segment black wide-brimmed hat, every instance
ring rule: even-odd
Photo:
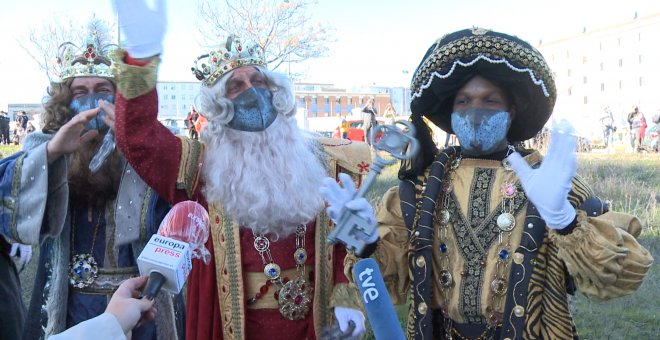
[[[528,43],[516,37],[480,28],[473,28],[459,31],[446,35],[439,39],[430,47],[414,74],[411,85],[411,110],[413,115],[425,116],[443,130],[453,133],[451,126],[451,116],[454,98],[458,90],[472,77],[480,75],[510,93],[516,106],[516,114],[508,134],[509,141],[522,141],[530,138],[540,131],[551,115],[556,99],[556,91],[554,79],[550,69],[542,55]]]

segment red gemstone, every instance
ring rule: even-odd
[[[214,63],[217,62],[217,58],[215,57],[213,57],[212,60]]]
[[[289,294],[288,294],[285,296],[287,300],[291,299],[293,297]]]
[[[262,294],[258,292],[258,293],[255,294],[255,298],[258,299],[260,299],[262,296]]]
[[[92,53],[91,56],[91,58],[94,58],[92,59],[96,58],[96,54],[94,53]]]
[[[305,289],[305,285],[303,285],[305,284],[301,285],[301,289],[304,290]]]
[[[90,56],[90,54],[88,53],[86,53],[84,54],[85,58],[89,58]]]
[[[303,299],[303,297],[301,296],[297,296],[294,301],[296,305],[298,305],[302,303]]]
[[[215,219],[215,223],[218,224],[220,223],[220,219],[219,216],[216,216]]]
[[[279,298],[279,291],[276,291],[273,295],[276,300],[280,299]]]
[[[90,47],[86,50],[90,53],[94,52],[92,51],[94,50]]]
[[[266,282],[267,287],[268,286],[271,286],[272,284],[272,280],[271,282],[270,280]]]
[[[269,285],[265,284],[260,287],[260,292],[261,294],[265,294],[268,290],[268,286]]]
[[[284,277],[283,280],[284,283],[286,283],[290,280],[289,279],[288,277]]]

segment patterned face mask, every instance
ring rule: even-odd
[[[272,92],[267,88],[257,88],[253,87],[246,90],[232,100],[234,107],[234,115],[228,126],[237,130],[255,132],[264,130],[274,122],[277,114],[272,105]]]
[[[73,99],[69,105],[69,109],[72,110],[74,116],[82,112],[98,107],[98,100],[104,100],[111,103],[114,103],[114,96],[112,95],[100,93],[90,93]],[[102,110],[96,117],[89,121],[84,131],[94,130],[95,129],[105,133],[109,128],[102,119],[107,114]]]
[[[460,143],[463,153],[475,156],[487,155],[497,151],[499,147],[506,144],[506,138],[511,122],[511,117],[508,112],[483,108],[471,108],[463,110],[457,111],[451,114],[451,126]]]

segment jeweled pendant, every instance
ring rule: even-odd
[[[442,209],[440,213],[440,220],[443,225],[445,225],[449,223],[451,215],[449,211],[445,209]]]
[[[281,271],[280,266],[275,263],[268,263],[264,268],[264,273],[268,279],[272,280],[276,280],[280,277]]]
[[[499,296],[503,296],[507,289],[507,281],[498,277],[491,282],[491,290],[494,295]]]
[[[448,288],[452,286],[453,282],[453,277],[451,273],[447,270],[441,270],[439,274],[439,281],[440,285],[444,288]]]
[[[303,277],[298,277],[293,280],[288,281],[279,291],[278,298],[279,310],[283,317],[289,320],[300,320],[305,318],[311,310],[312,296],[312,285],[308,283]]]
[[[510,183],[504,183],[502,186],[502,193],[505,198],[513,198],[517,193],[517,188],[514,184]]]
[[[69,277],[71,286],[78,288],[84,288],[90,286],[98,276],[98,265],[92,254],[77,254],[72,257],[70,264]]]
[[[498,228],[502,231],[510,231],[514,229],[515,225],[515,218],[512,214],[508,213],[501,213],[497,218],[497,222]]]
[[[297,248],[295,252],[294,253],[294,258],[296,262],[299,265],[304,265],[307,259],[307,253],[305,249],[303,248]]]

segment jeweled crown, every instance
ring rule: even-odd
[[[91,36],[86,39],[85,48],[81,48],[70,42],[62,43],[58,50],[58,57],[57,61],[60,66],[59,77],[60,81],[76,77],[93,77],[114,78],[111,70],[112,64],[111,59],[107,56],[109,53],[108,49],[115,45],[101,46],[97,46],[94,39]]]
[[[234,35],[231,35],[227,38],[225,46],[198,57],[194,65],[191,69],[196,78],[201,81],[206,86],[211,86],[226,73],[236,68],[248,65],[253,65],[266,66],[266,62],[261,49],[255,44],[249,44],[243,45],[238,37]]]

